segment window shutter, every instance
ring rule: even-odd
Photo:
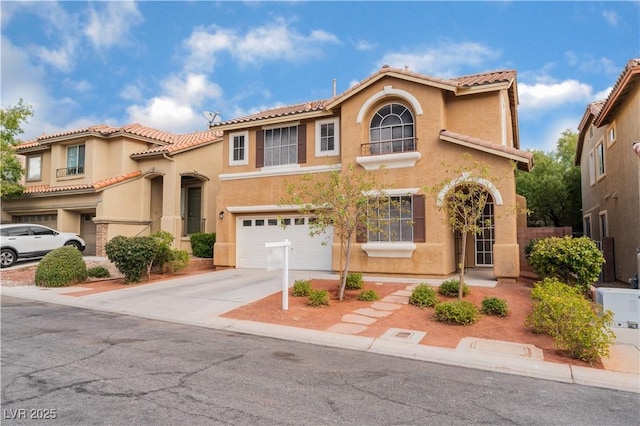
[[[306,150],[307,146],[306,141],[306,124],[302,124],[298,126],[298,163],[306,163]]]
[[[264,131],[259,129],[256,133],[256,168],[264,167]]]
[[[413,242],[426,242],[426,237],[425,233],[426,229],[425,222],[425,195],[413,195],[413,238]]]
[[[367,229],[363,222],[359,222],[356,228],[356,242],[359,243],[366,243],[368,240],[367,233]]]

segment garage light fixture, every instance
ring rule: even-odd
[[[224,217],[225,212],[224,211],[220,211],[218,215],[218,216],[221,221]]]

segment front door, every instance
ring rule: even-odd
[[[201,187],[189,187],[187,190],[187,235],[195,233],[202,232],[201,225]]]

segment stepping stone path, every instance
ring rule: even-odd
[[[372,304],[370,308],[361,308],[351,313],[343,315],[341,322],[330,327],[326,331],[344,334],[358,334],[366,330],[366,326],[375,323],[377,319],[389,316],[396,310],[400,309],[403,305],[407,305],[413,289],[416,285],[409,285],[406,289],[397,291]]]

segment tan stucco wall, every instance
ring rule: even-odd
[[[583,214],[591,217],[593,240],[600,240],[601,233],[599,215],[606,211],[609,235],[614,239],[615,265],[615,279],[626,282],[637,273],[637,263],[636,250],[640,245],[640,182],[640,159],[632,153],[631,143],[640,139],[640,90],[637,85],[635,89],[630,92],[610,123],[595,129],[592,137],[586,129],[583,149],[581,155],[582,195]],[[595,185],[590,185],[589,168],[589,154],[600,140],[604,140],[605,147],[605,176],[597,180]],[[616,139],[612,145],[608,140],[608,131],[611,126],[615,127]]]
[[[443,97],[439,89],[396,79],[382,79],[340,104],[341,163],[343,168],[355,163],[355,158],[361,154],[361,144],[369,142],[369,123],[372,115],[381,105],[394,101],[410,107],[410,102],[394,95],[384,97],[373,103],[360,124],[356,121],[361,106],[372,96],[390,85],[395,89],[405,90],[419,100],[423,114],[414,116],[417,145],[422,157],[414,167],[388,169],[380,173],[382,182],[396,189],[417,188],[421,189],[439,183],[444,178],[441,162],[457,164],[464,148],[439,140],[439,131],[446,126],[449,130],[500,142],[502,132],[500,124],[500,95],[496,93],[491,95],[467,96],[455,101],[448,96]],[[426,243],[418,243],[412,258],[369,258],[358,243],[353,243],[351,267],[354,271],[445,276],[456,271],[453,233],[444,225],[434,199],[426,197]],[[498,251],[494,269],[502,277],[517,277],[519,273],[519,258],[517,240],[515,206],[515,182],[509,161],[485,153],[475,152],[472,158],[488,164],[493,175],[501,176],[504,172],[509,176],[497,186],[504,200],[503,206],[496,206],[496,243]],[[296,175],[223,180],[217,201],[220,210],[228,207],[277,205],[285,193],[285,181],[296,181]],[[215,256],[216,266],[236,266],[236,216],[228,211],[223,220],[219,220]],[[257,128],[253,128],[250,133],[249,166],[228,167],[228,141],[224,140],[223,173],[255,172],[255,132]],[[307,160],[315,150],[314,125],[309,122],[307,130]],[[336,240],[333,245],[333,268],[340,269],[340,247]],[[302,174],[305,167],[322,163],[318,158],[311,163],[300,165]],[[444,99],[455,104],[445,106]],[[336,162],[324,159],[325,164]],[[461,117],[450,117],[457,113]]]

